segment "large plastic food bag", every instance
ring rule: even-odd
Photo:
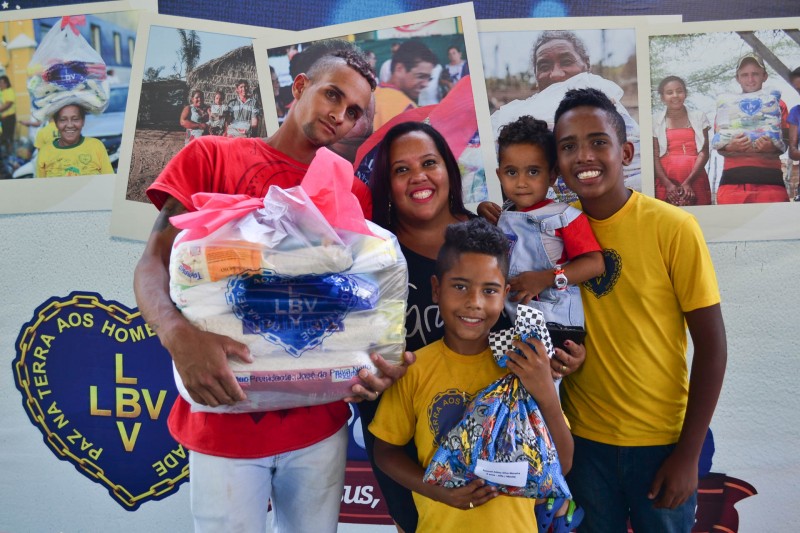
[[[407,267],[396,238],[388,231],[356,217],[327,191],[304,180],[303,185],[285,190],[272,186],[263,200],[239,195],[196,194],[193,199],[200,210],[171,219],[176,226],[187,228],[176,239],[170,258],[170,295],[185,317],[202,330],[223,334],[247,345],[255,361],[251,365],[232,358],[228,362],[248,399],[235,405],[212,408],[193,403],[175,371],[179,392],[197,410],[216,412],[246,412],[271,410],[327,403],[352,395],[352,386],[360,381],[356,374],[363,368],[377,372],[368,354],[378,352],[389,362],[401,364],[405,338],[405,308],[407,296]],[[330,212],[349,211],[350,220],[339,218],[336,223],[353,229],[334,228],[317,207],[317,202]],[[315,159],[308,171],[306,180],[320,169]],[[330,167],[323,166],[324,177],[330,181]],[[315,191],[313,202],[305,188]],[[352,178],[352,168],[344,161]]]
[[[746,135],[751,142],[763,136],[767,136],[778,150],[783,151],[787,148],[783,141],[781,128],[782,116],[780,105],[780,92],[775,90],[761,90],[753,93],[732,94],[726,93],[719,95],[717,102],[717,109],[715,121],[715,133],[711,142],[711,147],[718,150],[724,148],[733,138],[741,134]]]
[[[31,113],[38,121],[45,122],[65,105],[79,105],[89,112],[97,114],[102,113],[107,107],[110,94],[106,71],[106,64],[98,53],[83,37],[77,27],[85,24],[85,16],[62,17],[60,23],[53,26],[39,44],[28,66],[28,88],[32,105]]]

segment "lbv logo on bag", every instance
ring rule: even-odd
[[[16,343],[17,354],[12,364],[16,387],[22,394],[22,403],[31,421],[41,432],[45,443],[59,459],[71,462],[81,474],[105,487],[114,500],[126,510],[133,511],[146,501],[159,500],[174,493],[180,484],[188,479],[188,455],[186,450],[172,439],[166,425],[166,417],[177,395],[172,376],[170,358],[139,313],[113,301],[105,301],[99,294],[74,292],[65,298],[50,298],[35,311],[33,319],[22,327]]]
[[[740,110],[744,113],[749,116],[753,116],[761,111],[762,106],[762,102],[760,99],[747,98],[740,100],[739,105]]]
[[[304,352],[321,344],[325,338],[342,329],[343,320],[350,311],[360,305],[357,282],[353,277],[338,274],[294,276],[280,276],[265,270],[260,273],[246,273],[232,278],[227,287],[226,298],[236,317],[241,320],[244,334],[257,334],[272,343],[280,346],[293,356],[298,357]]]

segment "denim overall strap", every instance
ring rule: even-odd
[[[556,230],[565,227],[581,214],[579,210],[563,203],[552,203],[534,211],[528,212],[503,211],[497,224],[510,239],[510,263],[509,278],[524,272],[553,269],[563,252],[563,241],[555,234]],[[583,325],[583,315],[578,286],[571,285],[566,291],[558,291],[553,287],[545,289],[539,296],[539,302],[531,301],[529,305],[538,308],[544,313],[547,320],[567,325]],[[506,312],[513,321],[516,317],[516,302],[506,301]]]

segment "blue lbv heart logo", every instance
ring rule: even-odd
[[[762,108],[762,101],[759,99],[749,98],[745,98],[739,101],[739,107],[742,112],[749,116],[753,116],[760,112]]]
[[[44,442],[58,458],[69,462],[88,479],[105,487],[114,500],[128,511],[134,511],[144,502],[162,499],[176,492],[179,485],[188,479],[188,452],[170,436],[166,422],[167,415],[177,396],[169,355],[138,311],[104,299],[97,293],[74,292],[65,298],[53,297],[37,308],[32,319],[22,327],[16,343],[17,354],[12,364],[16,387],[22,394],[22,404],[29,418],[42,434]]]
[[[620,276],[622,268],[622,259],[617,251],[610,249],[605,249],[602,251],[605,267],[604,275],[593,278],[584,282],[583,287],[589,291],[597,298],[604,296],[610,293],[617,282]]]
[[[359,290],[358,282],[355,277],[338,274],[293,276],[276,275],[267,270],[260,272],[249,272],[230,279],[225,297],[235,316],[241,320],[244,334],[257,334],[269,342],[281,347],[292,356],[299,357],[306,351],[320,345],[326,337],[342,329],[342,323],[347,314],[356,307],[369,307],[371,303],[362,301],[357,295]]]

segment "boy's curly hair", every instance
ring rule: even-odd
[[[504,277],[507,278],[509,269],[509,245],[507,237],[500,229],[481,218],[474,218],[464,222],[449,225],[445,232],[445,241],[439,252],[434,273],[440,280],[446,272],[450,271],[463,253],[477,253],[491,256],[497,259],[498,265]]]
[[[529,144],[540,147],[544,152],[550,168],[554,168],[556,161],[556,154],[555,139],[546,122],[535,118],[529,115],[523,115],[516,120],[501,127],[499,131],[498,141],[498,159],[501,159],[504,149],[511,145],[518,144]]]

